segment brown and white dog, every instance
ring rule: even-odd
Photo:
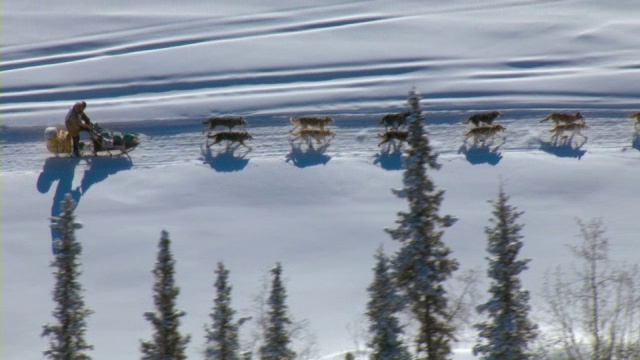
[[[478,113],[473,115],[466,119],[466,120],[462,122],[466,124],[470,122],[477,127],[480,123],[484,123],[488,125],[492,125],[493,121],[502,115],[502,113],[498,111],[493,111],[489,112]]]
[[[378,136],[383,140],[377,145],[380,146],[392,140],[397,140],[401,142],[406,141],[408,137],[409,133],[408,131],[402,131],[395,129],[393,129],[382,134],[378,134]]]
[[[557,126],[561,123],[568,124],[574,123],[579,120],[584,124],[585,119],[581,113],[577,112],[576,114],[560,113],[553,113],[549,115],[544,119],[540,121],[541,123],[551,119]]]
[[[333,138],[336,134],[332,130],[328,129],[301,129],[295,133],[291,133],[294,137],[290,140],[293,141],[299,139],[301,139],[308,143],[313,139],[320,145],[324,139],[329,138]]]
[[[628,115],[628,118],[633,118],[635,120],[634,125],[635,128],[637,128],[640,123],[640,112],[638,112]]]
[[[208,131],[209,133],[218,126],[227,127],[230,132],[235,126],[245,126],[249,124],[242,117],[238,116],[217,116],[211,117],[201,123],[209,126],[203,130],[203,132]]]
[[[309,127],[313,127],[321,129],[324,129],[325,126],[333,123],[334,119],[328,116],[321,117],[313,116],[307,116],[303,117],[290,117],[290,121],[295,127],[289,132],[291,133],[297,128],[306,129]]]
[[[490,138],[494,136],[499,132],[507,130],[506,128],[499,124],[493,124],[493,125],[473,127],[464,133],[465,141],[472,136],[476,140],[484,140]]]
[[[231,143],[236,142],[246,147],[249,147],[243,142],[246,140],[252,140],[253,138],[248,132],[244,131],[240,132],[228,131],[226,132],[220,132],[213,134],[206,135],[208,138],[213,140],[211,143],[207,144],[207,148],[219,143],[222,141],[228,141]]]
[[[586,124],[578,122],[562,124],[557,125],[551,130],[548,131],[554,133],[553,137],[561,136],[566,133],[570,132],[573,134],[580,134],[581,129],[587,129],[589,128]]]

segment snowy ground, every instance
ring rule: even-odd
[[[640,74],[639,5],[627,0],[604,6],[597,1],[503,1],[484,6],[473,0],[450,3],[302,1],[283,4],[254,1],[234,6],[191,0],[176,8],[169,0],[153,7],[109,0],[96,8],[69,0],[54,5],[2,2],[2,106],[1,142],[2,158],[2,359],[39,359],[48,342],[39,337],[42,323],[52,320],[51,234],[47,222],[64,194],[71,191],[79,202],[76,214],[85,227],[76,234],[84,245],[82,278],[87,306],[94,310],[86,333],[96,359],[138,359],[140,339],[149,339],[152,330],[141,314],[153,309],[151,288],[156,246],[162,229],[169,231],[177,264],[178,306],[188,312],[181,329],[192,335],[188,356],[198,359],[212,302],[215,263],[222,260],[231,271],[234,304],[242,315],[260,290],[263,274],[279,260],[283,265],[292,316],[306,320],[317,339],[318,358],[363,346],[364,309],[375,249],[382,243],[390,253],[396,246],[382,229],[394,225],[396,213],[407,205],[392,195],[391,189],[401,187],[400,154],[377,146],[380,115],[401,110],[412,85],[420,91],[432,143],[441,155],[442,170],[431,174],[439,188],[446,190],[443,211],[460,219],[444,236],[465,270],[484,266],[485,228],[500,181],[523,216],[525,243],[522,255],[533,259],[524,284],[532,292],[534,309],[540,309],[539,293],[545,271],[568,260],[566,244],[577,240],[576,218],[603,217],[616,260],[637,261],[636,181],[639,176],[640,139],[627,115],[640,110]],[[115,130],[140,132],[144,143],[129,158],[67,159],[48,154],[43,139],[44,126],[61,125],[66,109],[77,100],[86,99],[91,119]],[[213,114],[243,114],[249,123],[251,149],[203,148],[202,120]],[[327,147],[306,148],[289,142],[289,115],[324,114],[334,116],[336,137]],[[474,111],[502,110],[506,141],[486,149],[464,145],[462,120]],[[570,148],[550,144],[549,124],[538,122],[552,111],[583,112],[589,126]],[[464,342],[456,359],[466,359]],[[69,13],[80,14],[70,26]]]

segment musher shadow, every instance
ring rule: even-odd
[[[209,164],[211,168],[218,172],[230,172],[241,171],[247,166],[249,161],[246,157],[251,150],[246,148],[246,151],[240,151],[236,153],[240,145],[241,144],[235,144],[237,145],[225,147],[224,150],[213,152],[210,147],[202,146],[201,148],[201,152],[205,163]]]
[[[498,164],[503,157],[499,150],[503,143],[492,148],[490,143],[474,143],[469,146],[465,141],[458,150],[458,154],[463,154],[468,162],[473,165],[484,164],[488,164],[494,166]]]
[[[326,151],[330,144],[326,143],[316,149],[310,142],[303,151],[303,149],[300,143],[291,142],[291,152],[286,157],[286,162],[291,162],[295,167],[302,168],[319,165],[326,165],[331,160],[331,156],[325,154]]]
[[[571,136],[563,137],[552,136],[549,141],[540,141],[540,148],[538,149],[562,158],[576,158],[579,160],[586,154],[587,150],[582,150],[582,146],[587,142],[588,138],[583,135],[579,135],[582,137],[582,141],[574,142],[574,133]]]
[[[58,181],[53,200],[51,211],[51,218],[59,217],[61,210],[61,204],[66,194],[70,194],[77,208],[82,194],[82,192],[79,186],[73,189],[73,183],[76,166],[80,163],[80,158],[74,157],[50,157],[45,162],[43,169],[38,178],[37,183],[37,189],[40,193],[45,194],[50,190],[53,182]],[[57,249],[55,246],[55,240],[61,237],[59,232],[50,225],[52,253],[57,255]]]
[[[126,157],[96,157],[90,158],[68,157],[50,157],[45,162],[43,169],[38,178],[37,183],[37,189],[40,193],[45,194],[49,191],[54,182],[58,181],[54,196],[51,211],[51,218],[59,217],[61,212],[61,204],[66,194],[70,194],[75,203],[77,208],[81,198],[88,190],[93,185],[104,180],[109,176],[123,170],[129,170],[132,166],[131,159]],[[86,161],[87,166],[79,186],[73,187],[75,172],[77,166],[81,160]],[[60,238],[59,232],[51,228],[52,249],[54,254],[56,254],[56,249],[53,245],[56,238]]]

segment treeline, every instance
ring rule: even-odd
[[[437,189],[428,173],[441,168],[425,130],[419,95],[412,88],[408,101],[408,140],[404,158],[403,187],[392,191],[409,204],[407,210],[398,212],[395,226],[384,230],[400,245],[394,254],[386,255],[381,246],[374,256],[373,279],[368,287],[367,318],[367,357],[372,360],[450,359],[464,322],[469,322],[469,310],[478,314],[478,320],[470,324],[476,339],[473,353],[481,359],[509,360],[538,359],[576,359],[613,360],[640,359],[640,271],[637,266],[614,263],[609,257],[609,243],[601,220],[596,219],[588,223],[578,221],[582,242],[569,248],[578,264],[567,270],[560,267],[548,273],[542,296],[546,305],[536,313],[548,315],[536,320],[532,315],[529,291],[523,288],[520,278],[530,260],[519,257],[523,244],[521,215],[501,185],[485,232],[488,287],[486,301],[480,302],[470,289],[454,294],[448,288],[460,266],[442,239],[445,230],[457,221],[453,216],[440,213],[440,206],[446,192]],[[237,318],[232,305],[228,270],[221,261],[216,267],[215,296],[205,333],[203,359],[236,360],[288,360],[309,358],[293,349],[292,337],[299,324],[292,320],[286,304],[286,291],[282,279],[283,266],[278,262],[271,270],[267,296],[263,302],[265,309],[257,321],[260,331],[259,344],[248,351],[240,345],[239,330],[247,318]],[[75,240],[75,232],[80,226],[75,220],[73,199],[68,195],[63,202],[61,214],[51,225],[62,234],[56,245],[58,251],[51,265],[55,268],[56,282],[52,296],[57,305],[53,313],[56,322],[44,326],[43,336],[50,337],[50,346],[44,353],[48,359],[89,359],[92,346],[85,341],[86,319],[92,312],[84,305],[79,275],[81,244]],[[141,359],[186,359],[185,351],[191,337],[180,332],[180,318],[186,314],[176,308],[176,298],[180,294],[174,278],[175,261],[171,252],[169,234],[162,231],[155,268],[154,300],[155,310],[143,314],[153,327],[152,339],[140,342]],[[470,288],[476,283],[477,277],[468,277],[463,283]],[[355,359],[354,354],[346,354],[345,359]]]
[[[216,266],[215,296],[209,322],[205,329],[205,348],[202,355],[204,359],[247,360],[254,358],[276,360],[297,360],[297,353],[291,348],[292,326],[302,326],[290,318],[286,303],[286,292],[282,278],[282,266],[279,262],[270,270],[271,280],[267,297],[260,300],[266,309],[255,319],[262,333],[254,335],[260,342],[255,355],[252,351],[242,351],[239,339],[240,328],[250,317],[236,319],[236,313],[231,304],[231,293],[232,287],[229,283],[229,270],[220,262]],[[81,245],[75,238],[75,230],[81,228],[80,224],[75,222],[75,201],[68,194],[62,203],[60,216],[52,220],[52,226],[61,233],[55,244],[56,253],[51,265],[55,270],[56,282],[52,296],[57,305],[53,313],[56,322],[44,325],[42,335],[49,338],[50,344],[44,354],[48,359],[65,360],[92,359],[87,352],[94,347],[85,341],[86,318],[93,312],[84,306],[82,285],[79,281]],[[175,360],[186,359],[186,349],[191,337],[180,332],[181,318],[187,314],[175,306],[180,291],[175,280],[175,261],[170,247],[171,243],[168,232],[162,231],[158,246],[156,263],[152,272],[155,278],[153,293],[154,311],[145,312],[144,317],[152,325],[153,333],[150,340],[140,342],[141,360]]]

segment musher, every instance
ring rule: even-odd
[[[84,111],[87,105],[85,101],[77,101],[68,112],[65,118],[65,124],[68,132],[72,139],[73,149],[73,154],[76,156],[80,156],[79,146],[80,138],[80,131],[89,131],[92,124],[90,119]]]

